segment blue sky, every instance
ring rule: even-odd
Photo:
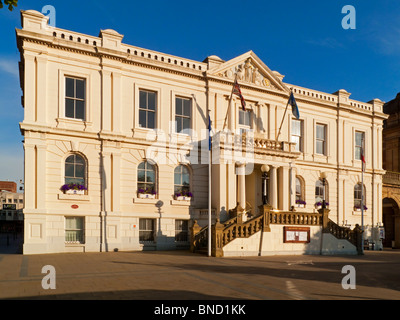
[[[214,54],[227,61],[252,49],[271,69],[286,76],[283,81],[329,93],[344,89],[351,93],[351,98],[366,102],[376,98],[386,101],[393,99],[400,90],[400,2],[396,0],[332,0],[242,1],[236,0],[170,1],[97,1],[93,0],[81,1],[72,0],[68,1],[54,0],[42,1],[20,0],[18,7],[11,13],[5,8],[0,10],[1,43],[0,48],[0,180],[18,181],[23,178],[23,154],[22,137],[19,130],[19,124],[23,119],[23,109],[20,102],[21,93],[18,71],[19,52],[16,45],[15,28],[20,28],[20,10],[34,9],[41,12],[44,5],[55,6],[57,27],[97,36],[100,30],[111,28],[124,35],[123,42],[133,45],[200,61]],[[342,8],[346,5],[352,5],[356,10],[356,30],[346,30],[342,28]]]

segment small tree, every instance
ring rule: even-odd
[[[14,8],[15,7],[17,7],[18,1],[19,0],[4,0],[4,5],[8,6],[8,8],[11,12]],[[0,0],[0,9],[4,8],[3,7],[3,0]]]

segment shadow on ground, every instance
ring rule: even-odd
[[[162,290],[127,290],[125,291],[116,291],[94,292],[85,292],[62,294],[54,294],[35,296],[31,296],[15,298],[7,298],[2,300],[181,300],[183,296],[185,300],[238,300],[231,297],[224,297],[204,294],[191,291],[177,290],[172,291]]]

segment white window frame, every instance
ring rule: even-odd
[[[175,222],[175,242],[179,242],[184,243],[189,242],[189,220],[183,219],[176,219]],[[186,224],[186,230],[177,228],[178,227],[178,222],[183,222],[183,223],[179,225],[179,227],[184,226],[185,222]],[[181,234],[186,234],[186,240],[180,240],[179,237],[183,235]],[[178,236],[178,240],[177,238]]]
[[[161,102],[162,90],[158,87],[152,86],[150,83],[149,85],[140,83],[134,83],[134,122],[133,120],[134,125],[133,132],[137,132],[140,134],[136,137],[142,138],[146,138],[146,134],[149,132],[161,129],[161,117],[160,113],[161,107]],[[141,90],[146,91],[155,92],[156,94],[155,127],[154,129],[141,127],[139,125],[139,114],[140,92]],[[141,133],[145,136],[140,135]]]
[[[91,105],[91,94],[92,90],[91,85],[91,75],[73,70],[59,70],[59,81],[58,88],[59,92],[58,113],[57,118],[58,126],[62,125],[63,126],[70,124],[80,124],[84,125],[83,129],[92,125]],[[84,120],[81,119],[69,118],[65,116],[66,110],[65,106],[66,102],[66,78],[75,78],[85,80],[85,111]]]
[[[298,149],[300,150],[294,150],[300,152],[304,152],[304,120],[302,119],[291,118],[291,142],[293,142],[292,137],[294,136],[299,137],[299,141],[300,141]],[[293,122],[299,122],[300,124],[300,135],[295,135],[293,132]]]
[[[327,142],[328,125],[326,124],[317,122],[315,125],[315,154],[318,155],[323,156],[327,156],[328,154],[328,140]],[[318,139],[317,136],[317,127],[319,126],[323,126],[324,128],[324,140]],[[323,141],[323,153],[321,153],[317,152],[317,141]]]
[[[64,223],[65,221],[65,228],[64,226],[65,234],[65,239],[64,239],[66,244],[85,244],[85,217],[73,216],[65,216]],[[67,219],[71,219],[73,218],[77,219],[82,219],[82,229],[67,229]],[[82,240],[71,241],[67,241],[67,231],[81,231],[82,233]]]
[[[239,130],[240,134],[241,134],[244,132],[253,130],[253,124],[255,116],[254,111],[254,110],[250,108],[246,108],[246,111],[243,111],[242,107],[240,106],[238,107],[237,108],[237,126]],[[248,114],[249,116],[249,124],[241,124],[240,121],[240,117],[241,113]],[[245,119],[244,115],[243,118],[244,119]]]
[[[357,130],[355,130],[354,133],[354,146],[353,150],[354,160],[359,161],[361,161],[361,148],[365,149],[364,150],[364,156],[365,158],[365,153],[366,139],[366,135],[365,131]],[[356,139],[356,137],[358,133],[362,134],[363,138],[363,145],[361,146],[357,146]],[[358,160],[357,156],[356,149],[359,148],[360,148],[360,157]]]
[[[174,108],[173,112],[174,116],[173,120],[174,122],[174,133],[179,134],[186,134],[191,135],[191,131],[193,130],[193,99],[191,98],[179,95],[174,95],[174,104],[173,102]],[[176,101],[177,99],[188,100],[190,101],[190,115],[188,116],[182,115],[178,115],[176,112]],[[184,129],[178,133],[177,128],[176,117],[184,118],[188,118],[190,124],[189,128]]]
[[[152,218],[139,218],[139,242],[142,243],[154,243],[156,240],[156,231],[157,225],[156,227],[157,222],[156,219]],[[152,234],[152,240],[141,240],[141,232],[151,232]],[[148,229],[148,225],[147,223],[148,221],[152,221],[153,226],[151,227],[154,229]],[[145,225],[146,223],[145,229],[142,229],[141,222],[142,221],[146,221]]]

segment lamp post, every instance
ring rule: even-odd
[[[269,172],[270,169],[268,165],[265,164],[261,166],[262,175],[263,185],[263,205],[264,205],[268,204],[267,191],[268,171]]]
[[[327,174],[326,172],[322,172],[320,175],[321,181],[322,179],[323,189],[323,197],[322,208],[325,209],[326,207],[326,182]]]

